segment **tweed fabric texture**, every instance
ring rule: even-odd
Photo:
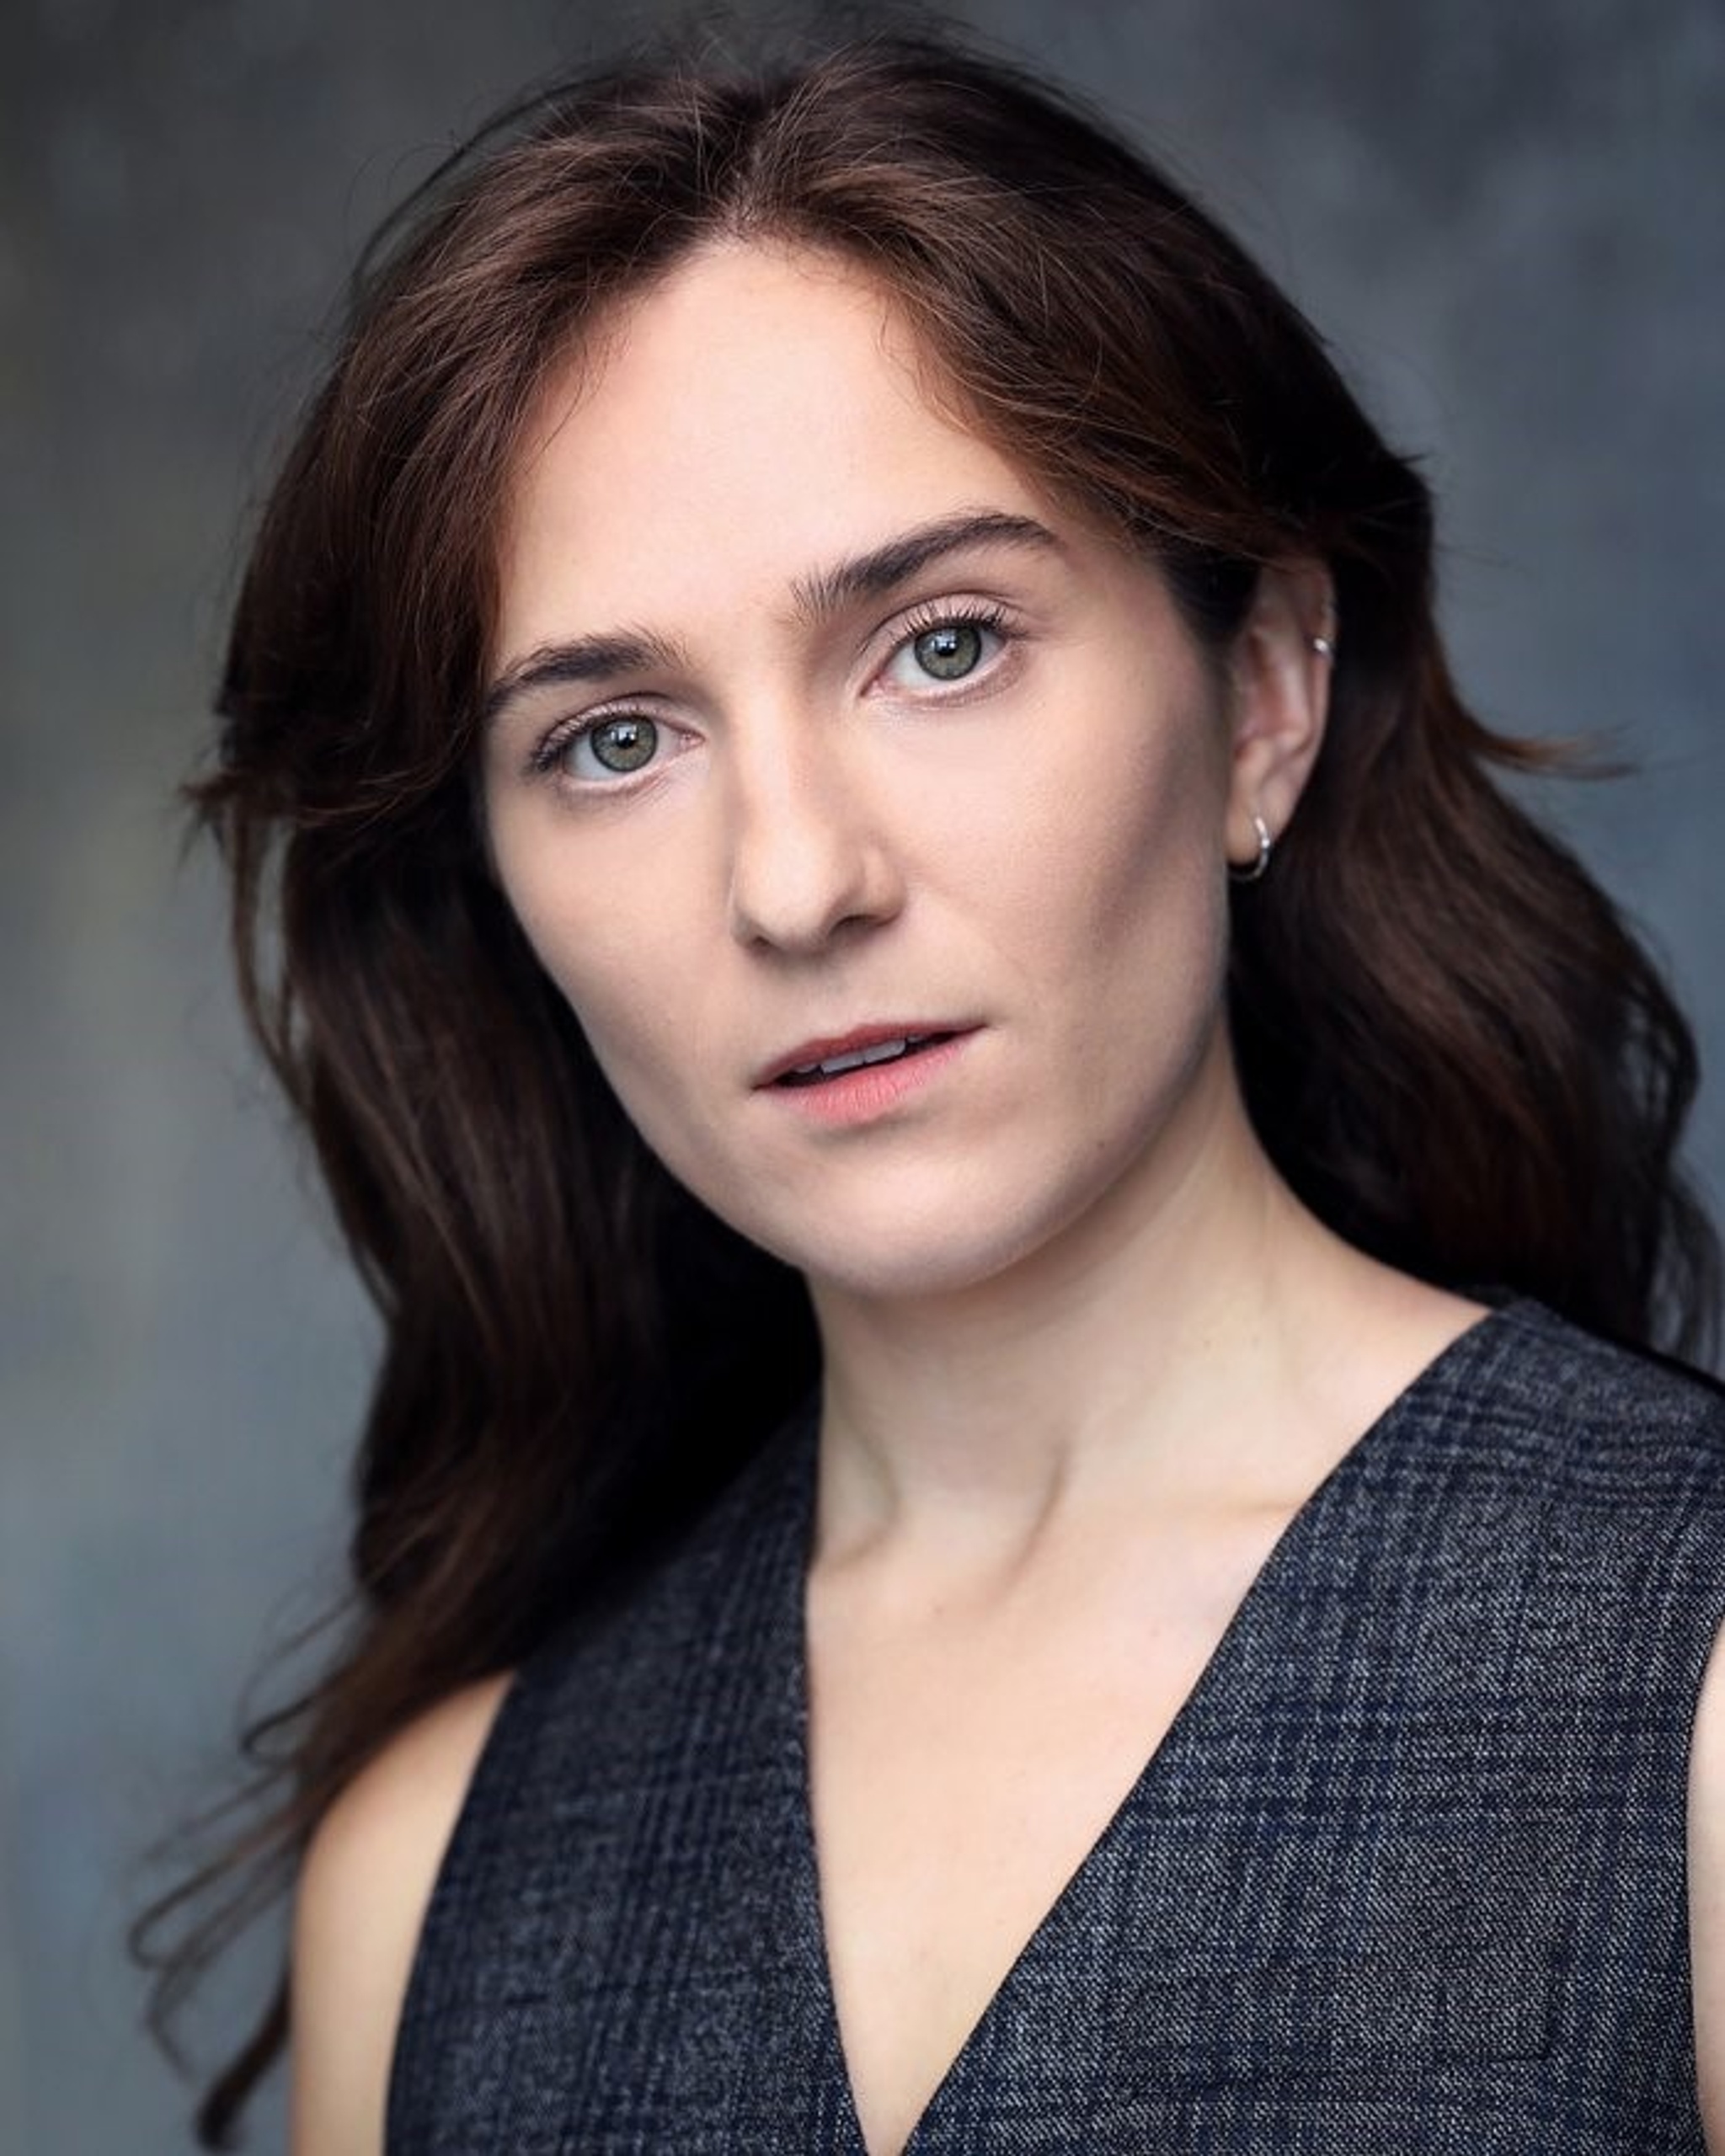
[[[1055,2156],[1700,2156],[1689,1990],[1684,1817],[1689,1734],[1702,1669],[1725,1611],[1725,1393],[1595,1342],[1525,1303],[1488,1316],[1437,1359],[1365,1435],[1289,1525],[1161,1746],[987,2008],[908,2143],[909,2156],[988,2150]],[[802,1616],[815,1451],[811,1412],[758,1457],[681,1550],[628,1600],[554,1638],[519,1675],[484,1751],[432,1897],[397,2044],[387,2145],[395,2156],[863,2156],[826,1973],[807,1789]]]

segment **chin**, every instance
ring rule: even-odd
[[[996,1191],[991,1203],[984,1194],[924,1194],[916,1204],[895,1204],[884,1216],[879,1208],[866,1209],[841,1221],[832,1209],[814,1228],[806,1219],[736,1221],[740,1231],[802,1273],[818,1297],[822,1292],[879,1303],[937,1300],[983,1289],[1050,1249],[1085,1208],[1082,1201],[1002,1208]]]

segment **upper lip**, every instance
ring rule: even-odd
[[[787,1074],[836,1057],[884,1043],[907,1039],[953,1035],[974,1030],[973,1025],[963,1022],[921,1019],[856,1027],[842,1033],[812,1038],[776,1058],[758,1072],[753,1082],[756,1089],[772,1085]]]

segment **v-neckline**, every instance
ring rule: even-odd
[[[1415,1406],[1463,1374],[1495,1337],[1504,1320],[1530,1307],[1523,1301],[1487,1310],[1431,1358],[1349,1445],[1290,1516],[1243,1591],[1199,1671],[1119,1802],[1050,1902],[989,1995],[895,2156],[918,2156],[924,2134],[1000,2013],[1081,1902],[1103,1859],[1171,1770],[1168,1762],[1191,1750],[1210,1703],[1268,1619],[1279,1578],[1305,1555],[1320,1516],[1335,1509],[1405,1429]],[[795,1585],[797,1598],[790,1691],[795,1710],[793,1765],[796,1792],[795,1904],[814,1935],[801,1941],[797,1961],[815,1977],[819,1996],[814,2003],[824,2047],[836,2066],[847,2156],[868,2156],[836,2005],[814,1826],[810,1742],[807,1598],[818,1482],[818,1413],[805,1451]]]

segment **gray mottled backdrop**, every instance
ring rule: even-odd
[[[238,530],[313,363],[344,264],[377,212],[508,88],[656,16],[527,0],[384,7],[320,0],[8,0],[0,19],[0,694],[4,1279],[0,1377],[0,2152],[162,2152],[185,2146],[182,2095],[137,2034],[138,1993],[117,1949],[142,1846],[224,1760],[240,1686],[264,1650],[335,1577],[344,1465],[370,1345],[369,1328],[232,1019],[211,876],[179,860],[172,787],[198,749]],[[1719,824],[1725,782],[1721,294],[1725,294],[1725,17],[1716,0],[1429,0],[1367,7],[1357,0],[1030,0],[966,11],[1141,124],[1304,299],[1401,443],[1423,450],[1447,508],[1446,606],[1464,682],[1492,718],[1536,733],[1605,732],[1641,767],[1619,785],[1567,790],[1554,809],[1652,934],[1696,1013],[1710,1069],[1725,1050]],[[1695,1157],[1716,1193],[1725,1187],[1725,1091],[1714,1078],[1699,1113]],[[216,2019],[238,2010],[238,1975],[221,1986]]]

